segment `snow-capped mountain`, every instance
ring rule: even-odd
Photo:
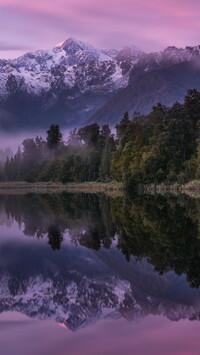
[[[0,65],[1,81],[1,95],[9,96],[14,90],[21,89],[31,94],[40,95],[42,91],[47,92],[55,86],[59,77],[63,84],[63,88],[70,89],[77,86],[80,91],[89,91],[91,86],[94,90],[102,86],[107,87],[107,90],[112,90],[126,86],[127,80],[123,83],[121,79],[124,77],[121,66],[121,62],[115,59],[119,53],[117,50],[100,50],[93,47],[92,45],[78,41],[70,37],[69,39],[48,51],[40,50],[28,53],[14,60],[1,61]],[[133,56],[133,65],[137,62],[140,51],[134,50]],[[15,76],[15,87],[10,87],[9,82]]]
[[[171,65],[184,62],[188,62],[200,59],[200,46],[182,48],[177,48],[174,46],[170,46],[160,52],[147,54],[143,54],[143,55],[138,66],[144,67],[144,72],[149,72],[149,71],[165,67]]]
[[[40,50],[32,53],[28,53],[14,60],[8,61],[13,65],[21,71],[28,71],[39,72],[49,70],[54,66],[59,65],[63,65],[67,67],[89,62],[94,61],[108,61],[117,55],[118,51],[107,51],[97,49],[91,45],[77,40],[73,38],[70,38],[65,41],[56,45],[53,49],[48,51]]]
[[[70,38],[49,50],[41,50],[27,53],[17,59],[9,60],[0,60],[0,127],[11,128],[30,126],[46,126],[54,121],[64,126],[69,126],[83,124],[93,114],[104,105],[113,97],[127,87],[150,72],[157,71],[175,64],[200,61],[200,46],[179,49],[175,47],[168,47],[162,52],[146,54],[135,47],[126,47],[120,51],[114,49],[100,50],[90,44],[79,41],[74,38]]]
[[[0,312],[15,311],[26,315],[29,317],[44,320],[50,319],[65,326],[73,331],[92,325],[101,319],[115,319],[124,318],[128,320],[137,320],[149,315],[162,315],[173,321],[183,319],[200,320],[200,305],[196,302],[192,305],[191,300],[187,304],[187,298],[180,301],[179,296],[166,298],[159,293],[160,283],[167,288],[168,281],[173,296],[173,279],[163,280],[163,281],[154,275],[151,281],[153,282],[150,290],[145,289],[145,285],[140,285],[137,274],[141,274],[140,268],[136,265],[129,265],[129,271],[136,274],[131,281],[117,273],[115,268],[109,268],[99,260],[97,256],[90,254],[89,260],[83,251],[77,249],[76,253],[72,253],[75,260],[71,261],[70,254],[65,252],[65,262],[62,254],[61,257],[61,264],[58,260],[53,262],[44,255],[39,252],[41,259],[39,272],[37,258],[32,266],[34,254],[30,259],[30,265],[23,264],[26,271],[23,272],[19,267],[19,262],[14,261],[15,267],[12,272],[1,268],[0,279]],[[122,258],[116,257],[116,253],[112,254],[110,256],[114,257],[113,264],[120,262],[120,266],[123,270],[124,262]],[[147,272],[147,277],[151,276],[145,267],[142,274]],[[64,266],[67,261],[68,267]],[[89,269],[88,262],[91,263]],[[155,281],[156,289],[154,287]]]

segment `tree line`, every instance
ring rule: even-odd
[[[194,179],[200,179],[200,170],[199,166],[200,154],[199,128],[200,122],[200,92],[194,89],[188,91],[183,103],[176,102],[171,108],[158,103],[147,116],[136,113],[130,118],[127,111],[115,128],[117,133],[113,134],[110,128],[107,124],[100,127],[97,122],[80,128],[75,128],[69,132],[67,143],[63,142],[63,136],[58,125],[52,125],[47,131],[46,141],[40,137],[33,139],[25,139],[22,143],[22,152],[19,148],[14,156],[8,157],[1,171],[1,180],[18,181],[23,180],[32,182],[41,181],[79,182],[88,181],[107,181],[114,180],[121,181],[128,187],[148,183],[173,182],[177,181],[181,183]]]
[[[98,179],[104,181],[110,179],[110,169],[113,152],[116,150],[116,142],[112,133],[108,125],[103,125],[101,128],[97,123],[76,129],[76,128],[69,132],[67,143],[64,143],[62,134],[58,125],[52,125],[47,131],[47,135],[46,140],[41,137],[32,138],[25,139],[22,143],[22,150],[19,148],[16,154],[10,158],[8,157],[1,172],[1,179],[5,181],[22,181],[35,182],[39,181],[70,182],[97,181]]]

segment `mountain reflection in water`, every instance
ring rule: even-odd
[[[6,314],[16,316],[16,325],[21,317],[28,317],[36,322],[47,320],[37,325],[45,330],[45,325],[53,329],[55,325],[62,325],[64,331],[88,334],[96,333],[99,324],[104,324],[105,328],[112,324],[112,329],[117,328],[122,321],[123,329],[134,328],[134,332],[148,325],[161,323],[179,329],[175,324],[183,327],[183,335],[190,323],[196,326],[200,316],[200,243],[199,218],[200,202],[185,196],[173,197],[143,196],[132,199],[119,197],[115,198],[92,194],[54,194],[0,195],[0,326],[6,333]],[[25,318],[29,325],[27,331],[32,327],[31,320]],[[138,321],[131,324],[125,320]],[[9,319],[9,324],[13,326],[13,322]]]

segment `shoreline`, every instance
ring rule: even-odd
[[[75,192],[86,193],[104,193],[111,196],[118,196],[123,195],[123,183],[113,182],[106,183],[100,182],[93,182],[71,183],[49,182],[36,182],[32,183],[20,181],[18,182],[0,182],[0,194],[5,193],[14,194],[37,193],[49,193],[56,192],[54,193],[65,192],[72,192],[77,193]]]
[[[115,181],[112,181],[108,183],[100,182],[83,182],[79,183],[73,182],[66,183],[56,182],[33,182],[35,183],[21,181],[17,182],[15,181],[13,182],[0,182],[0,194],[16,194],[39,193],[59,193],[63,192],[80,193],[103,193],[107,195],[115,197],[124,195],[124,189],[123,184]],[[145,194],[185,194],[192,197],[200,198],[200,180],[194,180],[184,184],[180,184],[176,183],[172,184],[150,184],[142,185],[141,189],[139,188],[140,193]]]

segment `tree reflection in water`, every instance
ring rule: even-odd
[[[48,237],[48,243],[53,250],[60,250],[66,230],[72,243],[96,250],[103,248],[109,248],[116,239],[117,246],[125,256],[128,261],[132,255],[139,259],[146,258],[160,274],[173,270],[177,275],[185,274],[192,287],[200,287],[200,233],[199,229],[200,221],[200,201],[184,196],[143,196],[110,198],[104,195],[86,194],[73,194],[63,193],[59,194],[0,195],[0,211],[6,212],[6,216],[17,221],[19,225],[23,225],[23,233],[27,236],[34,236],[38,238]]]

